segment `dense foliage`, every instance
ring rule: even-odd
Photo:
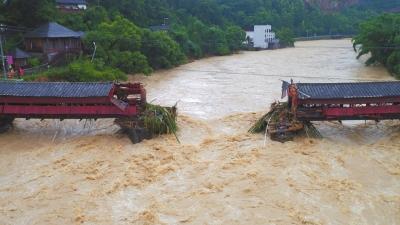
[[[126,19],[118,16],[114,21],[104,22],[100,24],[93,30],[88,32],[85,37],[84,40],[86,47],[97,45],[96,56],[96,60],[100,60],[110,66],[120,69],[126,73],[136,73],[141,72],[148,73],[152,71],[148,64],[147,59],[140,51],[141,47],[143,32],[141,29]]]
[[[372,5],[361,10],[356,7],[348,7],[340,11],[327,13],[320,10],[318,6],[304,3],[304,0],[242,0],[238,1],[226,0],[151,0],[147,1],[133,0],[121,0],[119,4],[114,4],[114,0],[104,0],[99,3],[111,11],[120,13],[140,26],[145,27],[156,24],[160,24],[165,17],[168,17],[171,24],[179,24],[188,25],[188,17],[194,17],[207,25],[215,25],[223,27],[228,24],[234,24],[244,29],[251,29],[254,24],[272,24],[275,28],[280,29],[286,27],[292,30],[298,36],[315,34],[344,33],[348,34],[356,31],[359,22],[374,14],[370,9],[375,9]]]
[[[82,82],[105,81],[122,81],[127,80],[127,76],[123,73],[117,69],[113,69],[109,67],[103,65],[99,63],[93,63],[87,60],[83,59],[79,59],[71,63],[66,67],[57,68],[53,68],[45,72],[35,76],[27,77],[28,80],[56,81]]]
[[[366,63],[368,65],[379,63],[387,67],[390,72],[396,75],[400,79],[400,14],[384,14],[361,24],[359,33],[353,40],[354,48],[359,51],[358,58],[369,53],[370,56]]]
[[[32,28],[48,21],[56,21],[74,30],[87,31],[84,39],[86,54],[91,55],[94,51],[94,42],[97,47],[95,61],[109,67],[117,68],[126,73],[142,73],[149,74],[153,69],[168,68],[178,65],[190,59],[211,55],[225,55],[240,50],[245,39],[245,30],[251,30],[254,24],[271,24],[284,46],[293,46],[293,36],[307,36],[323,34],[352,34],[356,32],[360,22],[378,13],[380,9],[377,4],[393,7],[393,0],[362,0],[362,5],[356,5],[328,12],[321,10],[322,7],[313,1],[297,0],[145,0],[106,0],[88,0],[89,8],[85,11],[80,13],[66,14],[57,12],[54,0],[13,0],[0,2],[0,20],[8,24]],[[169,31],[150,31],[149,26],[162,24],[167,22]],[[6,48],[10,48],[21,43],[21,36],[8,39]]]
[[[9,23],[16,25],[28,27],[34,27],[45,22],[52,20],[56,16],[55,5],[55,0],[13,0],[11,1],[1,1],[6,3],[0,4],[0,19]]]
[[[281,28],[283,29],[279,29],[276,33],[276,35],[280,40],[280,45],[283,47],[288,47],[286,46],[293,47],[294,45],[294,38],[293,40],[294,35],[292,31],[288,28]]]

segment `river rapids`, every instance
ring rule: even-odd
[[[382,67],[364,67],[364,59],[357,60],[349,40],[297,42],[296,47],[271,51],[244,52],[230,56],[203,59],[169,70],[158,72],[149,77],[131,75],[130,80],[143,82],[146,86],[149,101],[157,104],[173,105],[178,101],[180,130],[178,134],[181,144],[172,136],[164,136],[133,145],[110,120],[86,121],[16,120],[14,130],[0,136],[0,224],[9,225],[43,224],[272,224],[400,224],[400,125],[399,121],[373,122],[348,122],[341,124],[334,122],[320,122],[315,124],[325,138],[321,140],[302,138],[283,144],[271,141],[263,136],[246,133],[248,128],[267,111],[270,104],[281,97],[281,79],[305,82],[342,82],[393,79]]]

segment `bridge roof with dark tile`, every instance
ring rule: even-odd
[[[4,96],[23,97],[51,97],[74,98],[101,97],[107,97],[110,93],[113,88],[114,84],[110,82],[108,83],[79,83],[57,82],[6,82],[2,81],[4,82],[0,82],[0,97]]]
[[[389,97],[400,97],[400,81],[389,81],[387,82],[370,82],[348,83],[298,83],[297,86],[299,90],[299,94],[301,99],[338,99],[361,98],[366,98]]]

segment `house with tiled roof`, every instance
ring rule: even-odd
[[[77,12],[82,11],[87,9],[87,4],[86,0],[56,0],[56,6],[60,11],[65,12]]]
[[[26,51],[32,53],[39,53],[49,55],[49,54],[70,53],[80,53],[82,50],[82,41],[81,39],[84,34],[83,32],[77,32],[67,28],[57,23],[53,22],[49,22],[29,32],[24,35],[24,43]]]
[[[27,65],[27,61],[31,56],[26,52],[18,48],[15,48],[10,51],[9,51],[7,55],[12,57],[14,62],[13,63],[16,69],[21,68],[19,67],[24,67]]]

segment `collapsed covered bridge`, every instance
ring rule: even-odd
[[[12,123],[15,118],[38,119],[84,119],[115,118],[117,123],[129,136],[131,140],[135,143],[151,136],[148,131],[144,128],[142,118],[147,107],[146,98],[146,92],[142,84],[138,83],[111,83],[113,82],[85,83],[51,82],[5,82],[0,82],[0,131],[5,131],[9,129]]]
[[[307,83],[289,84],[289,89],[294,88],[295,95],[289,93],[289,102],[292,103],[295,109],[295,114],[298,120],[307,121],[342,120],[373,120],[400,119],[400,82],[372,82],[350,83]]]
[[[400,119],[400,82],[396,81],[380,82],[338,83],[292,83],[283,81],[282,90],[282,98],[288,96],[288,102],[284,103],[276,103],[272,104],[270,111],[253,126],[250,130],[252,132],[260,132],[265,129],[273,139],[280,141],[290,140],[296,133],[310,130],[320,136],[319,132],[311,124],[312,121],[372,120],[376,121],[394,119]]]
[[[78,83],[56,82],[47,83],[41,82],[0,82],[0,115],[15,118],[34,118],[45,119],[49,118],[70,119],[85,119],[131,117],[136,116],[140,110],[140,106],[146,102],[146,92],[141,84],[126,84],[104,83]]]

